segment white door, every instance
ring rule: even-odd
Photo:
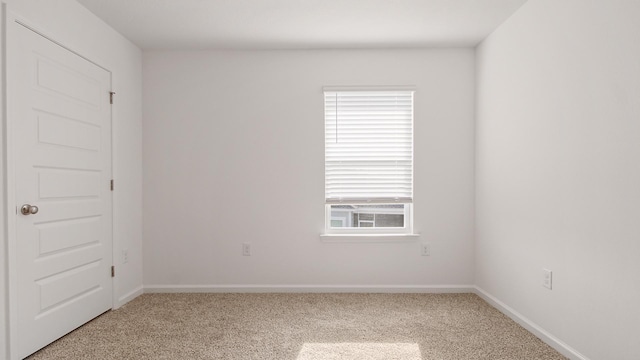
[[[8,123],[10,128],[16,207],[15,274],[17,294],[17,352],[22,359],[102,313],[112,308],[112,227],[110,179],[111,175],[111,113],[109,97],[111,77],[110,73],[29,29],[13,21],[8,24],[9,49],[7,53]]]

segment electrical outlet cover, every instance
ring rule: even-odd
[[[547,288],[551,290],[552,288],[552,271],[547,269],[543,269],[543,278],[542,285]]]
[[[243,243],[242,246],[242,252],[243,256],[250,256],[251,254],[251,244],[247,243]]]

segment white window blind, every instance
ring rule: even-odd
[[[346,203],[411,203],[413,194],[413,91],[325,91],[325,195],[327,204]]]

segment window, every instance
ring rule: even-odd
[[[411,211],[413,196],[413,90],[377,90],[373,91],[351,90],[332,91],[325,88],[324,96],[325,110],[325,183],[326,229],[328,233],[411,233]]]

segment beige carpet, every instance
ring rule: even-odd
[[[120,309],[106,313],[33,355],[30,359],[244,359],[276,360],[399,360],[528,359],[566,359],[550,347],[473,294],[144,294]]]

